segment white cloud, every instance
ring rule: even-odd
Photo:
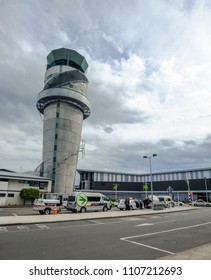
[[[86,157],[79,161],[79,166],[92,169],[110,169],[122,171],[141,171],[140,154],[155,152],[159,154],[155,167],[159,170],[188,168],[194,166],[209,166],[211,102],[210,96],[211,82],[211,6],[208,1],[180,1],[134,0],[132,5],[127,0],[105,1],[91,0],[87,1],[65,0],[59,1],[24,1],[20,3],[16,0],[2,3],[0,13],[0,59],[1,73],[0,77],[1,109],[0,163],[2,167],[17,169],[22,166],[24,170],[35,168],[41,161],[42,137],[42,123],[35,106],[38,92],[42,89],[47,55],[53,49],[61,47],[73,48],[82,53],[87,59],[89,63],[88,77],[90,82],[88,93],[92,106],[91,117],[84,121],[82,138],[87,142]]]

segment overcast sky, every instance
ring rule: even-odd
[[[52,49],[63,47],[73,49],[85,56],[89,64],[88,75],[89,83],[88,94],[91,104],[91,116],[83,122],[82,138],[86,143],[85,158],[80,157],[77,167],[85,169],[141,173],[149,172],[149,162],[142,156],[155,153],[159,155],[152,162],[153,171],[166,171],[210,167],[211,133],[211,1],[207,0],[62,0],[0,0],[0,129],[0,167],[18,171],[34,170],[42,161],[42,120],[36,108],[37,95],[43,89],[46,64],[46,57]]]

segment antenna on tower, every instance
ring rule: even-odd
[[[82,138],[80,141],[79,153],[81,153],[83,159],[85,156],[85,147],[86,143]]]

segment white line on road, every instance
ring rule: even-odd
[[[142,226],[149,225],[156,225],[170,222],[174,222],[177,220],[167,220],[169,221],[165,221],[154,223],[147,223],[136,225],[137,228],[137,226],[141,226],[144,225]]]
[[[186,229],[198,227],[206,225],[211,224],[211,222],[206,222],[208,223],[204,223],[190,226],[178,228],[168,230],[156,232],[144,234],[140,235],[132,236],[121,238],[121,240],[130,239],[141,237],[147,236],[160,234],[163,233],[171,232],[179,230],[184,230]]]
[[[132,241],[130,240],[125,240],[123,241],[129,242],[133,244],[138,245],[140,246],[149,248],[155,250],[159,251],[173,255],[176,253],[174,253],[169,251],[154,247],[141,243]]]
[[[145,226],[150,226],[155,224],[149,223],[144,223],[142,224],[136,225],[136,227]]]
[[[205,223],[200,224],[184,227],[176,228],[168,230],[167,230],[156,232],[149,233],[140,235],[132,236],[131,236],[120,238],[120,240],[132,243],[137,245],[147,247],[156,250],[164,252],[171,254],[175,254],[174,253],[167,251],[154,247],[149,246],[138,242],[135,242],[128,239],[132,239],[139,238],[149,236],[161,234],[165,233],[172,232],[180,230],[185,230],[187,229],[199,227],[211,224],[211,222],[207,222]]]
[[[134,217],[126,217],[124,218],[120,218],[120,220],[125,221],[129,221],[127,222],[133,221],[137,221],[146,220],[146,218]]]
[[[89,222],[95,224],[100,224],[98,225],[102,224],[106,224],[104,223],[99,221],[93,220],[86,220]]]

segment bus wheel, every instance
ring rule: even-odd
[[[42,210],[39,211],[40,214],[44,214],[44,211]]]
[[[51,214],[51,210],[52,209],[48,208],[46,209],[45,209],[44,213],[48,215]]]
[[[84,207],[83,206],[80,210],[81,213],[85,213],[86,212],[86,208]]]
[[[107,206],[104,206],[103,209],[104,212],[108,211],[108,210]]]

